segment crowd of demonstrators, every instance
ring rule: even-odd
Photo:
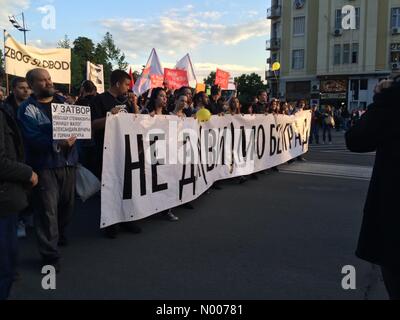
[[[173,115],[182,118],[195,118],[198,111],[207,108],[211,114],[219,116],[249,114],[275,114],[292,115],[305,109],[305,102],[294,105],[274,99],[269,100],[268,93],[263,89],[250,101],[242,104],[236,96],[227,100],[222,95],[221,87],[213,86],[209,97],[204,91],[194,94],[193,89],[186,87],[176,90],[167,90],[163,88],[156,88],[138,97],[130,90],[130,75],[122,70],[113,71],[110,77],[110,88],[100,95],[94,83],[90,81],[84,81],[81,85],[78,97],[56,90],[48,71],[41,69],[33,69],[24,78],[15,78],[11,85],[12,92],[1,105],[0,112],[1,129],[0,134],[0,186],[0,255],[6,259],[7,263],[0,266],[0,299],[6,298],[16,273],[17,237],[16,228],[19,214],[25,210],[30,202],[34,218],[34,226],[38,249],[44,265],[53,265],[58,273],[61,268],[61,258],[60,247],[68,245],[68,227],[74,211],[75,197],[76,169],[79,163],[91,171],[101,180],[102,174],[106,118],[108,113],[115,114],[122,112],[152,116]],[[52,112],[51,107],[52,103],[71,104],[90,107],[92,116],[92,139],[80,141],[73,137],[63,141],[53,140],[52,129]],[[142,231],[135,221],[116,225],[104,229],[105,236],[114,240],[121,229],[137,235]],[[169,221],[174,222],[179,220],[172,209],[161,213]],[[216,182],[211,188],[221,190],[220,182]],[[193,210],[193,205],[189,203],[181,207]],[[247,177],[240,177],[239,184],[247,181]],[[257,179],[257,174],[250,176]],[[5,189],[13,191],[5,193]]]

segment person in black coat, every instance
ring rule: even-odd
[[[368,195],[364,211],[364,218],[356,254],[360,258],[377,265],[381,266],[385,284],[391,299],[400,300],[400,211],[398,203],[400,176],[400,128],[397,117],[400,101],[400,77],[379,83],[375,90],[374,103],[369,106],[368,110],[362,117],[346,134],[346,141],[348,149],[353,152],[364,153],[376,151],[376,159]]]
[[[16,271],[17,251],[17,224],[18,214],[28,206],[28,189],[38,184],[38,178],[31,168],[23,163],[24,155],[22,138],[14,118],[3,106],[0,106],[0,300],[7,300]]]

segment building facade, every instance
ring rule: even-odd
[[[270,53],[267,63],[266,78],[270,86],[271,95],[293,101],[304,98],[314,105],[324,105],[328,104],[338,107],[346,105],[351,110],[365,107],[373,101],[373,90],[378,81],[389,76],[394,69],[400,68],[400,0],[271,0],[271,6],[268,10],[267,18],[271,20],[271,39],[267,41],[267,49]],[[355,9],[356,29],[343,30],[342,25],[343,16],[342,9],[345,5],[352,5]],[[272,72],[271,67],[274,62],[280,62],[281,68],[280,72]]]

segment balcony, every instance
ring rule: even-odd
[[[271,39],[266,41],[266,50],[271,51],[275,51],[280,50],[281,44],[280,39],[278,38],[271,38]]]
[[[282,7],[279,5],[275,6],[273,6],[267,9],[267,19],[279,19],[281,17],[282,11]]]

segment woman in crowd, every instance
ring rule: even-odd
[[[322,123],[323,129],[323,143],[326,144],[326,139],[328,134],[329,144],[332,144],[332,129],[335,128],[334,114],[331,106],[327,105],[325,108],[325,110],[322,115],[322,119],[323,119]]]
[[[168,115],[167,109],[168,101],[167,94],[164,88],[159,87],[152,90],[151,96],[148,105],[142,112],[142,114],[147,114],[153,117],[161,115]],[[161,214],[166,216],[167,219],[172,222],[176,222],[180,219],[174,215],[172,209],[162,212]]]
[[[311,130],[310,139],[310,144],[313,144],[315,139],[316,144],[319,144],[319,134],[322,122],[321,119],[321,114],[319,110],[318,111],[318,106],[313,106],[311,110],[312,110]]]
[[[136,114],[140,114],[140,108],[138,102],[138,97],[134,94],[132,90],[131,89],[128,93],[128,97],[129,103],[132,109],[132,113]]]
[[[272,114],[278,114],[280,110],[280,104],[279,100],[274,98],[271,102],[267,110],[267,113]]]
[[[239,99],[237,97],[233,97],[229,102],[229,105],[228,109],[227,114],[233,115],[237,115],[241,113],[241,107]]]
[[[290,108],[289,103],[285,101],[286,102],[282,102],[280,108],[280,114],[285,115],[290,115]]]
[[[168,114],[167,111],[167,103],[168,103],[166,91],[162,88],[160,87],[152,90],[151,96],[147,106],[142,110],[142,114],[148,114],[152,116],[159,115],[164,115]]]
[[[188,99],[187,95],[183,94],[185,93],[180,93],[175,100],[175,104],[174,110],[169,114],[177,116],[184,118],[186,117],[185,109],[187,109]]]

